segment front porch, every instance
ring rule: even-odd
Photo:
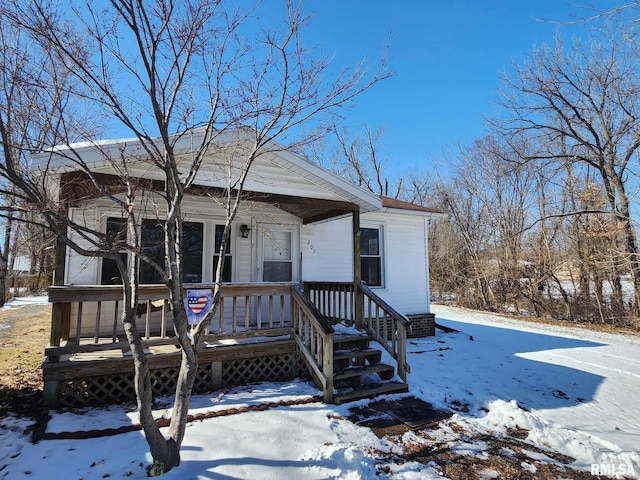
[[[224,284],[221,289],[219,309],[199,351],[199,369],[193,393],[212,391],[228,386],[259,381],[285,381],[302,376],[309,376],[322,391],[325,402],[339,403],[382,393],[407,391],[406,343],[411,324],[407,317],[393,309],[364,284],[336,282],[309,282],[303,283],[248,283]],[[53,306],[50,345],[46,348],[43,366],[44,402],[50,408],[105,404],[133,400],[133,362],[119,317],[122,298],[122,287],[117,285],[72,286],[51,286],[49,298]],[[168,395],[174,392],[181,355],[175,338],[168,303],[168,290],[163,285],[141,285],[137,327],[142,336],[152,374],[154,395]],[[196,284],[188,288],[213,288],[212,284]],[[382,363],[383,350],[394,365]]]

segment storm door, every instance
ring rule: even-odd
[[[259,228],[258,245],[258,281],[265,282],[299,282],[298,243],[299,228],[294,225],[261,224]],[[282,317],[288,323],[290,315],[290,302],[288,296],[282,300],[278,297],[273,297],[272,304],[266,296],[261,302],[261,318],[265,323],[270,316],[274,323],[279,323]]]

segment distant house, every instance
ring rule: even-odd
[[[203,370],[201,388],[214,388],[231,383],[269,379],[286,379],[309,371],[328,401],[343,401],[380,392],[406,389],[406,336],[434,334],[434,321],[430,312],[427,231],[429,221],[444,216],[438,211],[370,193],[291,151],[281,150],[264,154],[255,161],[245,186],[246,195],[234,224],[225,260],[225,274],[219,321],[213,323],[210,340],[200,356]],[[131,375],[131,362],[117,321],[118,303],[121,296],[117,271],[110,261],[83,257],[67,249],[65,256],[64,284],[50,288],[50,301],[54,303],[51,345],[43,368],[46,394],[50,405],[118,401],[130,395],[130,389],[110,377],[124,378]],[[187,280],[193,288],[211,288],[225,217],[223,208],[215,198],[226,185],[220,168],[229,165],[219,150],[208,157],[197,178],[196,185],[184,201]],[[135,140],[117,140],[73,146],[74,152],[115,195],[121,194],[113,167],[104,157],[130,155],[130,173],[147,181],[148,188],[140,198],[141,237],[149,241],[147,254],[164,255],[161,246],[151,243],[163,230],[154,206],[162,175],[143,157]],[[104,231],[119,227],[120,215],[109,200],[102,198],[84,173],[66,157],[63,147],[34,156],[34,164],[49,164],[48,179],[70,203],[69,218]],[[178,358],[172,344],[170,315],[165,302],[167,293],[152,270],[142,267],[141,271],[142,295],[141,324],[151,356],[164,359],[158,378],[172,378],[177,364],[166,355]],[[343,339],[329,324],[339,322],[356,323],[365,339]],[[366,347],[375,340],[394,357],[400,382],[380,363],[380,351]],[[111,386],[98,395],[78,386],[90,384],[88,376]],[[364,389],[363,378],[376,373],[382,382]],[[158,381],[158,394],[170,388],[173,380]],[[193,139],[185,139],[177,150],[187,152]],[[239,141],[232,134],[219,142]],[[87,362],[94,362],[87,376]]]
[[[18,275],[25,274],[29,273],[31,267],[31,263],[29,257],[25,255],[21,255],[14,258],[13,269],[10,273],[13,275]]]

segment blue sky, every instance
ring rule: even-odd
[[[484,133],[483,116],[489,116],[497,108],[495,102],[500,83],[499,76],[530,53],[534,45],[552,44],[558,31],[566,41],[582,32],[587,27],[553,23],[571,21],[591,15],[593,11],[581,6],[580,0],[349,0],[307,0],[304,8],[315,13],[305,37],[308,45],[317,45],[325,54],[334,52],[336,64],[351,64],[365,58],[373,64],[379,59],[390,33],[393,77],[375,86],[358,100],[354,109],[349,112],[347,122],[357,133],[365,123],[372,129],[381,128],[384,132],[381,152],[386,159],[390,177],[407,173],[410,169],[422,174],[446,150],[450,150],[458,143],[467,144]],[[606,9],[620,3],[612,0],[599,0],[598,8]]]

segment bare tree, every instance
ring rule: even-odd
[[[465,254],[462,258],[463,264],[454,270],[462,276],[456,283],[460,289],[457,293],[459,300],[464,304],[488,310],[496,310],[495,296],[491,282],[493,266],[489,260],[492,235],[489,214],[490,210],[482,198],[484,185],[478,176],[481,165],[477,157],[478,149],[471,148],[461,151],[461,158],[453,178],[446,182],[438,182],[435,194],[439,204],[443,205],[449,216],[453,229],[464,247]],[[437,269],[437,262],[434,261],[433,268]],[[446,255],[443,260],[448,261]]]
[[[363,136],[353,135],[348,128],[333,125],[332,130],[334,135],[330,138],[336,141],[332,153],[328,154],[327,150],[331,150],[324,141],[321,145],[312,145],[311,154],[320,164],[347,178],[352,182],[378,195],[389,196],[395,198],[399,198],[402,192],[403,178],[393,181],[391,187],[385,166],[387,162],[381,153],[382,137],[383,133],[380,129],[373,131],[365,124]]]
[[[124,222],[120,231],[108,233],[92,231],[64,216],[63,207],[45,208],[50,200],[38,185],[21,177],[17,183],[31,208],[37,208],[59,240],[84,255],[105,257],[115,261],[123,281],[125,307],[122,318],[135,363],[135,385],[140,418],[154,461],[150,474],[162,474],[179,464],[191,393],[196,374],[198,345],[213,316],[222,274],[225,243],[244,192],[245,182],[253,163],[262,155],[282,148],[281,143],[293,149],[320,137],[326,131],[329,114],[348,105],[361,92],[388,75],[384,62],[372,73],[362,65],[331,74],[329,60],[303,47],[301,35],[309,19],[298,4],[286,2],[285,17],[279,29],[261,29],[253,39],[242,35],[257,28],[253,9],[234,11],[223,2],[206,0],[178,2],[160,0],[149,4],[130,0],[112,0],[102,8],[90,2],[70,9],[57,9],[39,1],[14,7],[10,17],[50,52],[71,73],[78,87],[68,93],[127,130],[136,140],[137,149],[125,148],[115,152],[106,144],[94,143],[117,175],[108,182],[96,175],[73,143],[51,151],[51,163],[46,167],[53,172],[56,161],[74,165],[102,197],[110,200],[120,211]],[[189,331],[183,296],[182,232],[183,228],[182,201],[197,181],[206,156],[218,153],[229,160],[221,173],[228,182],[220,201],[226,209],[226,224],[217,267],[213,306],[192,333]],[[142,343],[133,318],[138,301],[139,262],[152,267],[169,289],[174,326],[183,355],[178,379],[170,428],[165,439],[152,417],[151,381]],[[145,253],[140,241],[141,212],[138,207],[141,193],[150,189],[160,198],[154,209],[163,226],[165,262],[159,263]],[[141,164],[150,171],[160,172],[165,191],[159,192],[140,176]],[[132,258],[126,265],[118,252],[127,250]],[[11,168],[6,174],[18,176]]]
[[[10,261],[13,229],[13,221],[12,214],[8,214],[0,225],[4,226],[4,235],[2,243],[0,246],[0,307],[4,305],[9,296],[8,285],[7,286]]]
[[[69,97],[68,90],[71,86],[69,73],[45,49],[17,27],[8,17],[6,11],[0,9],[0,157],[0,215],[3,219],[5,227],[2,250],[0,257],[0,283],[4,289],[6,275],[15,259],[19,239],[16,233],[20,227],[20,222],[38,223],[29,204],[28,185],[36,180],[30,176],[31,168],[28,153],[61,141],[58,119],[63,105]],[[84,115],[76,112],[78,122],[86,126],[92,124]],[[67,125],[65,136],[72,139],[75,131],[71,125]],[[0,297],[3,302],[6,296],[4,290]]]
[[[499,125],[507,137],[515,132],[523,134],[547,149],[532,156],[525,154],[521,157],[526,161],[535,161],[545,165],[555,162],[587,165],[596,172],[599,184],[606,196],[608,209],[615,224],[613,228],[621,234],[613,236],[617,250],[624,252],[625,262],[633,277],[635,309],[640,305],[640,261],[634,220],[631,208],[632,194],[636,189],[637,155],[640,143],[637,133],[640,123],[637,114],[640,100],[639,89],[640,84],[634,54],[634,45],[623,35],[609,33],[591,42],[587,47],[576,44],[566,53],[559,41],[555,48],[546,47],[536,50],[524,64],[516,67],[515,73],[507,78],[503,104],[507,112],[507,119]],[[612,265],[614,285],[619,285],[623,270],[618,262]]]

